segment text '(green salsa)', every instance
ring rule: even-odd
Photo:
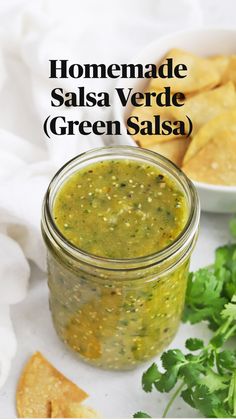
[[[150,255],[164,249],[176,239],[182,231],[186,223],[188,213],[186,199],[173,180],[153,166],[135,161],[120,160],[103,161],[92,164],[72,175],[61,187],[56,198],[53,211],[55,223],[66,239],[79,249],[98,256],[115,259],[134,258]]]

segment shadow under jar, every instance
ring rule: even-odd
[[[47,247],[48,263],[48,280],[50,292],[50,307],[55,328],[60,338],[84,360],[99,367],[111,369],[130,369],[160,353],[172,340],[178,328],[184,304],[190,257],[196,241],[199,221],[199,202],[194,186],[182,172],[168,160],[153,152],[135,147],[118,146],[99,148],[80,155],[63,166],[51,181],[44,200],[42,218],[42,232]],[[65,212],[61,225],[57,216],[68,203],[70,198],[72,214]],[[77,236],[83,235],[83,227],[87,234],[80,238],[81,244],[86,237],[84,248],[77,240]],[[70,230],[70,221],[73,226],[77,225],[78,229],[73,237],[74,228]],[[73,204],[78,209],[73,218]],[[91,222],[90,214],[94,214],[94,222]],[[172,223],[175,234],[170,234]],[[90,211],[87,224],[86,211]],[[76,184],[78,188],[78,194],[73,188]],[[149,213],[147,204],[151,204]],[[108,208],[112,208],[110,216]],[[136,175],[130,177],[131,172]],[[108,214],[105,218],[104,211]],[[101,183],[96,187],[100,179]]]

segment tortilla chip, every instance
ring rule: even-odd
[[[228,186],[236,186],[236,137],[234,133],[227,131],[221,131],[213,140],[209,142],[190,160],[183,166],[182,170],[192,179],[201,182],[212,184]]]
[[[36,352],[29,360],[23,371],[18,384],[16,399],[17,403],[17,409],[18,417],[23,418],[47,418],[51,417],[51,400],[60,400],[60,403],[68,405],[72,402],[80,403],[89,396],[86,393],[69,380],[58,371],[43,357],[41,353]]]
[[[185,137],[181,137],[181,138],[174,139],[166,142],[160,143],[148,143],[146,144],[146,148],[156,152],[162,155],[170,160],[178,166],[180,167],[182,164],[183,158],[188,147],[190,143],[190,139]]]
[[[200,128],[198,132],[193,138],[188,148],[183,160],[184,166],[191,159],[192,159],[194,155],[210,141],[214,139],[218,135],[220,131],[227,129],[228,132],[236,135],[236,106],[231,110],[227,111],[210,120],[210,121]]]
[[[186,78],[177,78],[175,77],[166,79],[162,78],[152,79],[150,86],[151,89],[162,90],[166,86],[170,86],[173,93],[174,92],[181,92],[187,94],[204,90],[212,88],[219,84],[221,77],[217,67],[213,61],[208,59],[199,57],[193,54],[183,50],[179,49],[171,49],[162,61],[163,64],[167,58],[173,58],[173,66],[180,64],[185,64],[187,67]]]
[[[57,401],[59,400],[54,400],[56,401],[52,401],[51,408],[51,418],[99,418],[99,414],[94,410],[89,407],[76,403],[72,403],[69,405],[64,405]]]
[[[193,124],[193,129],[192,136],[194,136],[204,124],[218,115],[236,106],[236,96],[234,84],[230,82],[222,86],[212,90],[203,92],[190,98],[186,100],[185,104],[180,108],[176,108],[175,112],[175,117],[180,120],[184,120],[186,115],[190,118]]]
[[[223,77],[229,64],[230,58],[229,56],[219,55],[215,55],[217,56],[213,56],[209,57],[210,60],[214,62],[215,65],[220,76],[220,84],[226,83],[228,80],[225,79],[223,83]]]
[[[231,56],[229,62],[228,67],[227,67],[223,76],[223,82],[232,81],[236,87],[236,55],[232,55],[234,56]]]

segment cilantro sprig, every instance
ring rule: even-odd
[[[190,338],[185,342],[186,354],[178,349],[168,350],[161,355],[161,368],[154,362],[142,376],[142,387],[145,392],[156,390],[163,393],[168,393],[172,390],[172,395],[161,417],[166,417],[175,400],[179,395],[189,405],[198,410],[204,417],[223,418],[236,418],[236,349],[231,350],[226,347],[230,339],[233,343],[236,336],[236,244],[230,244],[218,248],[215,253],[215,260],[213,265],[199,270],[189,275],[183,321],[193,324],[204,321],[213,332],[211,339],[206,345],[203,340],[196,338]],[[231,233],[236,238],[236,218],[230,224]],[[143,412],[138,412],[133,416],[138,418],[151,416]]]

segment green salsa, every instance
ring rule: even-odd
[[[165,171],[143,159],[138,160],[117,158],[99,161],[81,168],[66,178],[56,190],[51,211],[55,225],[66,241],[73,245],[73,255],[77,248],[84,252],[83,257],[74,258],[60,246],[55,246],[45,233],[44,237],[48,248],[48,270],[50,294],[50,306],[56,331],[63,341],[83,359],[97,366],[114,369],[129,369],[154,356],[167,346],[175,334],[178,327],[183,307],[192,245],[186,247],[157,263],[152,263],[157,252],[166,248],[175,241],[185,228],[189,214],[189,204],[180,184]],[[128,267],[136,261],[140,264],[145,256],[149,256],[147,265],[135,269]],[[99,266],[94,261],[94,255],[107,259],[99,259]],[[118,263],[122,263],[122,269],[113,266]],[[107,269],[105,263],[112,267]]]
[[[134,258],[150,255],[164,249],[174,241],[182,231],[186,223],[188,212],[186,199],[174,181],[165,174],[161,174],[156,167],[130,160],[108,160],[92,164],[72,175],[59,190],[54,205],[54,219],[57,226],[66,239],[79,249],[98,256],[115,259]]]

